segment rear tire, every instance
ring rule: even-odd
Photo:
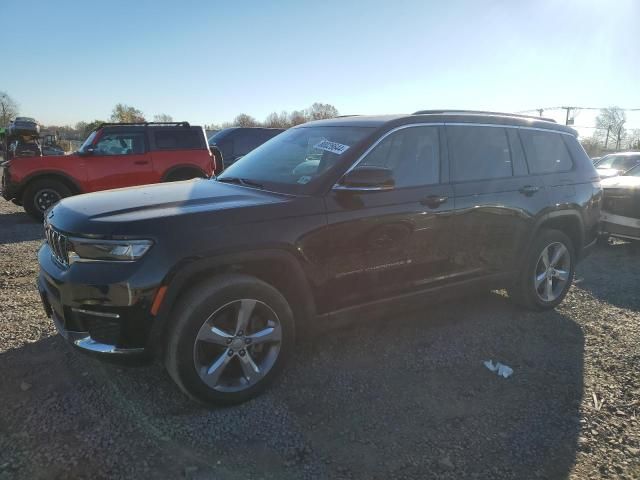
[[[25,210],[30,216],[37,220],[42,221],[46,210],[57,203],[64,198],[72,195],[71,190],[63,183],[58,180],[52,179],[37,180],[28,185],[22,197],[22,203]]]
[[[568,292],[573,280],[576,260],[574,247],[568,236],[559,230],[544,229],[538,233],[530,248],[522,268],[513,286],[508,289],[509,295],[513,302],[529,310],[545,310],[554,308],[561,303]]]
[[[211,150],[215,160],[215,170],[214,174],[219,175],[224,169],[223,157],[220,151],[216,149]]]
[[[238,274],[230,274],[217,277],[196,286],[180,300],[171,315],[175,320],[168,333],[165,365],[169,374],[182,390],[193,399],[206,404],[229,405],[246,401],[262,392],[278,375],[293,347],[295,336],[293,314],[285,298],[272,286],[254,277]]]

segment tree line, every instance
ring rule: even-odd
[[[204,126],[208,130],[218,130],[230,127],[254,127],[289,128],[310,121],[337,117],[340,113],[333,105],[316,102],[307,108],[299,110],[275,112],[270,113],[262,122],[247,113],[240,113],[233,120],[219,124],[214,123]],[[108,121],[116,123],[136,123],[148,121],[146,115],[140,110],[130,105],[118,103],[114,107],[108,119],[95,119],[89,122],[85,121],[78,122],[74,125],[50,125],[42,128],[43,130],[56,132],[67,139],[82,140],[99,125]],[[0,91],[0,128],[8,125],[15,117],[19,116],[19,104],[5,92]],[[163,113],[153,115],[152,122],[173,122],[173,116]]]
[[[309,121],[333,118],[339,116],[339,112],[336,107],[330,104],[316,102],[306,109],[299,110],[275,112],[270,113],[262,123],[254,117],[244,113],[237,115],[231,122],[227,122],[220,124],[212,124],[204,126],[209,130],[218,130],[234,126],[245,127],[288,128],[305,123]]]
[[[612,151],[629,150],[640,150],[640,129],[626,129],[627,119],[625,109],[614,106],[601,109],[596,119],[596,124],[592,137],[582,136],[580,140],[588,154],[592,156]],[[218,130],[229,127],[250,127],[289,128],[310,121],[337,117],[340,113],[333,105],[317,102],[305,109],[270,113],[262,122],[247,113],[241,113],[229,122],[205,125],[206,130]],[[57,132],[59,136],[73,140],[83,140],[94,129],[106,120],[96,119],[90,122],[81,121],[72,126],[60,126],[50,125],[42,129]],[[108,121],[130,123],[146,121],[146,117],[142,111],[130,105],[119,103],[114,106]],[[0,91],[0,127],[6,127],[19,113],[19,104],[5,92]],[[163,113],[152,116],[154,122],[172,122],[173,116]]]

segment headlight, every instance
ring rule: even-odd
[[[70,264],[84,261],[88,262],[93,261],[128,262],[137,260],[143,256],[152,246],[153,242],[149,240],[94,240],[73,238],[69,238],[68,255]]]

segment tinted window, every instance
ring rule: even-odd
[[[396,187],[404,187],[434,184],[439,182],[439,140],[438,127],[412,127],[403,129],[391,134],[379,143],[363,160],[360,165],[387,167],[392,170]]]
[[[446,126],[450,157],[453,161],[455,181],[479,180],[509,177],[513,175],[513,170],[506,132],[504,128],[473,126]]]
[[[245,155],[258,146],[263,142],[261,138],[260,131],[254,130],[247,130],[241,132],[237,134],[234,140],[234,155]]]
[[[95,146],[94,154],[97,155],[115,156],[119,155],[142,154],[145,152],[145,142],[144,133],[141,132],[137,133],[106,133],[100,138]]]
[[[202,132],[198,129],[181,129],[159,128],[153,131],[156,149],[161,150],[178,150],[199,149],[203,147],[202,138]]]
[[[572,161],[566,146],[560,134],[535,130],[521,129],[520,134],[524,147],[525,153],[529,167],[530,173],[548,173],[568,171],[572,168]]]
[[[237,130],[237,128],[233,127],[235,128],[229,128],[223,129],[217,132],[210,137],[209,136],[208,142],[211,143],[209,144],[218,142],[226,137],[231,133]]]

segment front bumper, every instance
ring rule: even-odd
[[[640,240],[640,219],[614,214],[604,211],[601,214],[600,230],[602,234],[607,234],[611,236],[635,240]]]
[[[0,195],[7,200],[11,200],[17,197],[18,188],[16,184],[12,183],[9,171],[5,165],[0,168],[0,174],[1,178],[0,183]]]
[[[150,313],[150,308],[156,288],[138,288],[131,283],[132,271],[138,266],[134,264],[119,265],[103,263],[77,265],[65,269],[56,263],[47,244],[43,244],[38,254],[40,269],[37,285],[46,314],[52,319],[59,334],[75,347],[85,352],[106,357],[126,357],[132,359],[142,360],[151,358],[152,349],[149,344],[150,335],[155,319]]]

